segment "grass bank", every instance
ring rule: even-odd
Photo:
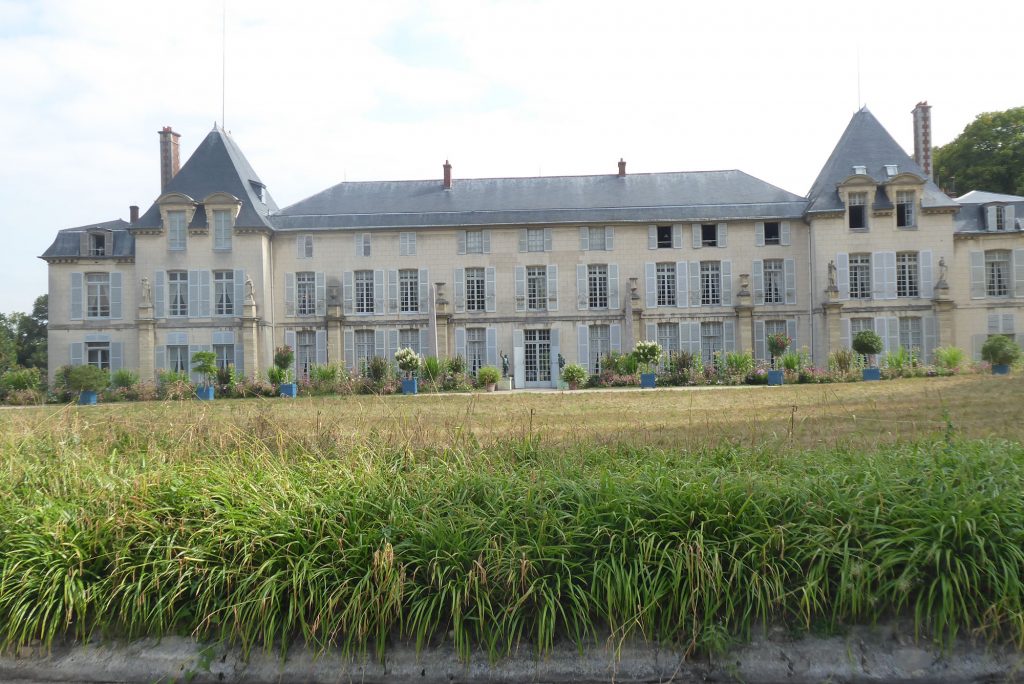
[[[396,636],[424,645],[449,637],[464,654],[476,643],[497,657],[522,641],[546,650],[559,637],[583,641],[608,632],[711,649],[763,622],[783,623],[797,630],[870,622],[895,615],[912,617],[922,632],[942,642],[963,631],[1024,645],[1024,449],[1019,442],[974,433],[1000,430],[1008,406],[1000,392],[1016,388],[992,382],[962,387],[922,415],[913,439],[876,427],[832,435],[801,420],[813,410],[837,427],[875,406],[877,419],[902,420],[923,408],[894,397],[908,413],[896,418],[884,398],[842,395],[826,402],[816,387],[769,392],[783,423],[771,440],[768,423],[753,422],[748,390],[697,393],[659,392],[623,399],[609,393],[569,411],[575,395],[538,397],[405,399],[261,404],[169,404],[154,408],[7,412],[0,480],[0,640],[11,646],[62,634],[136,636],[180,633],[257,648],[302,639],[313,646],[382,649]],[[675,444],[666,443],[650,425],[634,424],[641,407],[676,406],[675,423],[662,416]],[[703,422],[686,419],[688,394],[711,411]],[[610,416],[581,432],[578,416]],[[733,435],[723,417],[739,414],[734,423],[750,431]],[[915,382],[886,385],[913,397]]]

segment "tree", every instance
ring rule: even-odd
[[[934,148],[933,153],[936,182],[942,187],[953,189],[955,185],[956,193],[962,194],[974,189],[999,193],[1024,195],[1024,106],[1000,112],[982,113],[956,138],[946,145]]]
[[[16,334],[17,318],[23,315],[19,313],[8,315],[0,313],[0,372],[3,372],[17,365],[17,338]]]
[[[31,316],[20,315],[16,329],[18,350],[17,357],[19,364],[24,367],[35,367],[46,371],[47,365],[47,333],[48,311],[48,295],[43,294],[35,299]]]

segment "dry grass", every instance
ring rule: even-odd
[[[122,404],[86,408],[52,407],[0,412],[0,430],[7,435],[42,435],[52,431],[74,433],[95,446],[106,443],[122,452],[141,451],[228,453],[260,443],[269,451],[281,453],[296,444],[306,451],[340,451],[362,446],[368,440],[415,449],[446,447],[470,443],[485,445],[537,435],[548,445],[583,443],[682,448],[722,445],[771,446],[798,449],[843,447],[853,449],[930,438],[952,429],[965,438],[999,437],[1024,442],[1024,377],[967,376],[834,385],[804,385],[775,388],[756,387],[568,392],[312,398],[287,401],[278,399]]]

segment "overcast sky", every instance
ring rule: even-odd
[[[1020,42],[1013,37],[1024,21],[1024,2],[871,1],[853,3],[809,2],[572,1],[316,2],[265,0],[88,1],[0,0],[0,232],[5,240],[0,311],[30,310],[33,299],[47,289],[46,264],[38,259],[59,229],[128,216],[130,203],[146,209],[159,194],[158,129],[168,124],[181,134],[183,163],[222,114],[222,6],[226,1],[226,125],[281,207],[345,180],[440,178],[444,159],[452,160],[454,178],[613,173],[621,156],[632,173],[737,168],[803,196],[857,107],[865,103],[905,148],[912,151],[911,110],[920,99],[932,104],[934,143],[946,144],[978,114],[1022,105]]]

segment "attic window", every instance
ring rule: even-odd
[[[265,191],[265,186],[263,184],[256,181],[250,181],[250,184],[259,201],[264,204],[266,203],[264,189]]]
[[[89,238],[89,256],[98,257],[106,256],[106,235],[102,233],[90,233]]]
[[[858,175],[866,175],[866,165],[853,165],[853,174]]]
[[[894,164],[886,164],[885,167],[887,177],[892,177],[898,174],[898,165]]]

